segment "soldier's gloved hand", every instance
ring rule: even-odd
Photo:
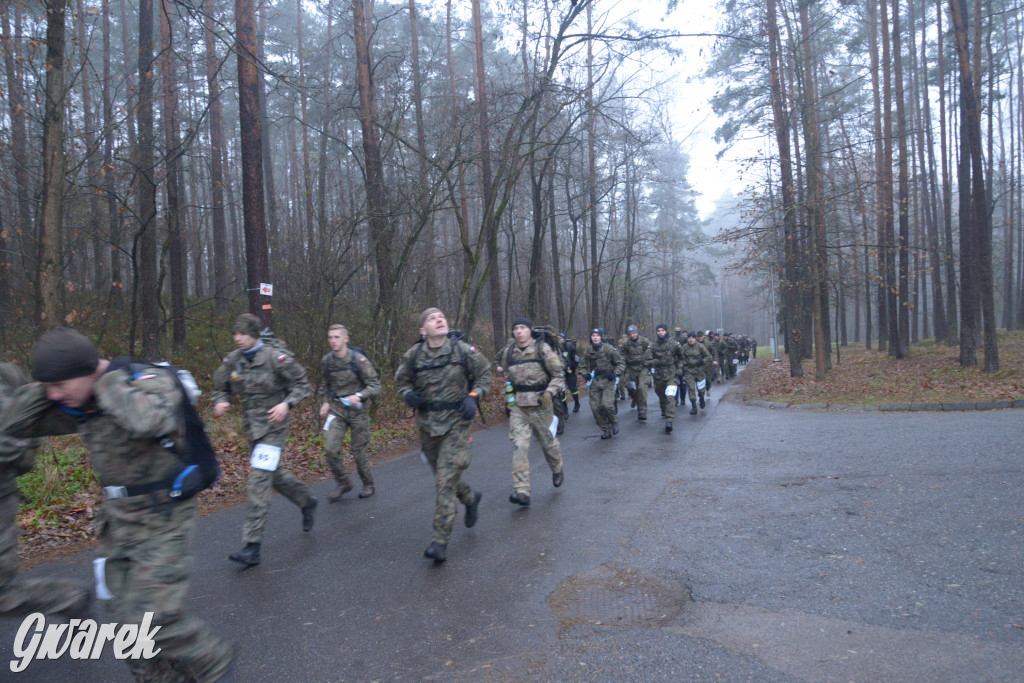
[[[552,394],[546,390],[541,397],[541,407],[548,408],[552,406]]]
[[[405,394],[403,398],[408,405],[413,408],[418,408],[423,405],[425,401],[420,393],[414,390]]]
[[[467,421],[471,420],[476,416],[478,401],[476,394],[470,393],[464,400],[461,406],[462,418]]]

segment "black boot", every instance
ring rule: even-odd
[[[690,412],[691,416],[697,414],[698,410],[697,409],[697,405],[696,401],[691,399],[691,403],[692,407]]]
[[[252,566],[260,564],[260,543],[247,543],[243,549],[230,555],[228,559],[248,566]]]
[[[574,402],[573,413],[578,413],[580,409],[580,403],[578,399],[578,397],[574,397]]]
[[[318,499],[314,497],[310,497],[306,505],[301,509],[302,515],[302,530],[306,532],[310,531],[314,525],[314,512],[318,504]]]
[[[699,394],[699,405],[701,409],[704,409],[706,405],[704,393]]]
[[[473,502],[465,506],[465,512],[464,523],[467,528],[470,528],[475,525],[478,519],[478,508],[482,495],[480,492],[475,492]]]
[[[673,430],[673,424],[671,419],[666,422],[665,427],[665,432],[670,434]]]
[[[442,563],[446,560],[446,544],[442,544],[438,542],[433,541],[424,552],[424,557],[431,559],[437,564]]]

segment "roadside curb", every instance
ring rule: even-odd
[[[1024,409],[1024,396],[1020,398],[992,401],[918,402],[903,402],[869,405],[855,405],[835,403],[811,403],[805,404],[776,401],[740,399],[747,405],[771,409],[781,409],[833,411],[888,412],[926,412],[959,411],[975,411],[1005,409]]]

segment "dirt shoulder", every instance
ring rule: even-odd
[[[876,350],[867,350],[862,345],[845,347],[832,355],[833,368],[822,382],[814,381],[814,360],[803,360],[804,378],[790,377],[788,357],[777,363],[770,358],[759,358],[740,376],[747,385],[740,396],[747,400],[764,400],[799,404],[822,403],[866,406],[905,402],[997,401],[1024,399],[1024,332],[1004,332],[999,335],[1000,371],[983,373],[984,355],[979,347],[977,367],[960,367],[959,348],[927,341],[912,346],[909,359],[898,360]]]

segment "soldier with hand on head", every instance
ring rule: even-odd
[[[102,565],[97,572],[110,595],[107,614],[118,624],[140,624],[150,612],[156,658],[126,660],[136,680],[217,680],[227,675],[235,653],[232,645],[214,634],[202,621],[184,616],[191,562],[190,546],[197,510],[196,498],[172,498],[172,487],[182,472],[182,462],[174,444],[184,440],[185,418],[183,403],[189,401],[171,370],[149,365],[140,373],[128,359],[101,360],[93,344],[81,334],[65,327],[45,333],[33,350],[32,373],[37,382],[19,387],[0,421],[2,431],[19,439],[79,432],[90,453],[90,461],[103,487],[104,501],[97,518]]]
[[[512,328],[513,342],[501,350],[498,355],[500,365],[496,369],[508,378],[514,397],[509,416],[509,434],[514,446],[512,467],[513,491],[508,500],[523,507],[530,506],[529,451],[531,435],[536,436],[548,465],[552,472],[553,486],[560,487],[564,480],[562,457],[558,440],[550,431],[554,416],[553,405],[564,388],[563,368],[559,353],[545,341],[534,338],[533,323],[529,319],[522,317],[515,320]]]
[[[369,401],[380,394],[382,387],[375,368],[361,349],[349,346],[349,332],[343,325],[335,324],[328,329],[328,342],[332,350],[322,358],[319,391],[322,401],[319,416],[327,421],[324,428],[327,432],[325,440],[326,460],[339,486],[328,498],[331,503],[337,502],[352,486],[342,460],[341,449],[346,431],[351,434],[351,452],[363,487],[358,498],[368,498],[376,492],[367,448],[371,435],[371,422],[369,414]]]
[[[608,439],[619,433],[615,408],[615,396],[616,386],[625,370],[625,364],[619,352],[614,346],[603,341],[604,331],[600,328],[593,328],[590,337],[591,343],[583,349],[578,370],[589,388],[590,405],[597,425],[602,431],[601,439]]]
[[[26,616],[36,612],[86,618],[90,596],[87,588],[75,582],[57,579],[35,578],[16,578],[18,561],[18,527],[16,519],[20,503],[16,478],[30,471],[34,465],[37,448],[36,440],[17,438],[0,432],[0,616]],[[22,368],[9,363],[0,363],[0,414],[8,406],[15,390],[29,382]]]
[[[486,396],[490,383],[490,363],[478,349],[460,338],[451,338],[445,314],[439,308],[428,308],[422,312],[419,318],[421,340],[405,353],[395,375],[395,381],[399,396],[416,411],[416,423],[419,430],[423,454],[435,476],[436,498],[432,540],[423,555],[437,563],[446,561],[448,545],[457,510],[456,500],[465,504],[465,526],[470,527],[476,525],[481,494],[472,490],[462,477],[463,471],[469,467],[472,453],[469,432],[480,402]]]
[[[249,505],[243,528],[243,549],[228,556],[231,560],[247,566],[259,565],[262,536],[269,512],[272,487],[301,509],[303,531],[310,531],[314,524],[314,511],[318,503],[309,486],[281,466],[282,455],[287,441],[290,413],[299,402],[311,395],[312,389],[304,368],[296,362],[292,353],[277,342],[260,339],[261,321],[255,314],[239,315],[231,328],[237,348],[228,355],[215,373],[212,398],[215,414],[220,417],[226,413],[233,398],[240,398],[242,404],[243,426],[252,455],[247,487]]]

